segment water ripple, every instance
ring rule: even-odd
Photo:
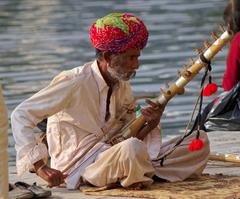
[[[149,42],[141,57],[141,66],[135,80],[131,81],[135,95],[147,94],[157,95],[166,80],[170,83],[176,80],[177,71],[181,69],[183,64],[189,65],[188,58],[195,57],[194,48],[203,46],[203,41],[210,37],[210,32],[217,30],[218,24],[222,23],[222,13],[226,0],[203,0],[199,1],[185,0],[130,0],[118,1],[90,0],[86,1],[70,0],[24,0],[20,1],[14,0],[0,0],[0,79],[3,85],[5,98],[9,109],[9,114],[22,101],[48,84],[51,79],[62,70],[66,70],[80,65],[94,58],[94,52],[89,42],[88,30],[90,25],[95,19],[113,11],[134,13],[142,18],[148,26],[150,33]],[[200,74],[187,86],[185,95],[175,97],[168,105],[162,119],[164,136],[175,134],[183,131],[190,116],[199,88]],[[225,65],[225,59],[227,52],[226,47],[213,62],[213,80],[220,85]],[[15,154],[12,147],[14,143],[10,130],[9,132],[10,146],[9,150],[12,158]],[[214,97],[204,100],[204,105],[212,99]],[[139,102],[144,106],[144,101]]]

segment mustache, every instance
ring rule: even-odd
[[[127,81],[135,77],[136,73],[136,70],[130,71],[127,72],[120,69],[121,70],[114,69],[118,67],[108,67],[107,69],[109,74],[113,77],[112,78],[119,80]]]
[[[130,79],[131,79],[135,77],[136,75],[136,71],[134,71],[130,72],[129,80]]]

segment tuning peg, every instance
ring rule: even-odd
[[[166,80],[165,79],[164,84],[166,89],[170,88],[169,87],[168,81]]]
[[[160,89],[160,95],[165,95],[163,96],[171,95],[171,91],[169,89],[166,91],[164,91],[161,87]]]
[[[194,60],[191,58],[189,58],[189,61],[192,66],[194,64]]]
[[[160,94],[161,94],[165,95],[166,93],[161,87],[160,89]]]
[[[217,40],[219,37],[214,31],[213,33],[212,31],[211,36],[213,40]]]
[[[203,52],[201,48],[196,48],[195,51],[198,55],[202,54]]]
[[[206,49],[210,47],[211,45],[208,40],[205,40],[204,43],[204,45]]]
[[[184,75],[188,69],[188,66],[184,64],[183,67],[183,71],[182,69],[181,75]],[[190,58],[190,62],[193,62],[193,60],[194,59]]]
[[[220,24],[219,29],[221,32],[225,32],[226,31],[223,25],[221,25]]]
[[[183,66],[183,70],[187,70],[188,68],[188,66],[184,64]],[[191,60],[193,59],[191,58],[190,58]]]
[[[182,73],[181,75],[181,71],[178,70],[177,73],[177,77],[181,77]]]
[[[191,73],[185,65],[183,68],[182,75],[183,77],[188,78],[191,76]]]

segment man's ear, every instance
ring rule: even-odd
[[[104,60],[106,63],[110,63],[111,61],[111,53],[106,51],[102,53],[102,56]]]

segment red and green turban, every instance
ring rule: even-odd
[[[148,31],[142,20],[136,17],[131,14],[125,13],[111,13],[102,18],[98,19],[90,28],[90,39],[93,46],[97,49],[103,51],[107,51],[115,53],[124,51],[130,48],[136,48],[143,49],[146,45],[148,38]]]

